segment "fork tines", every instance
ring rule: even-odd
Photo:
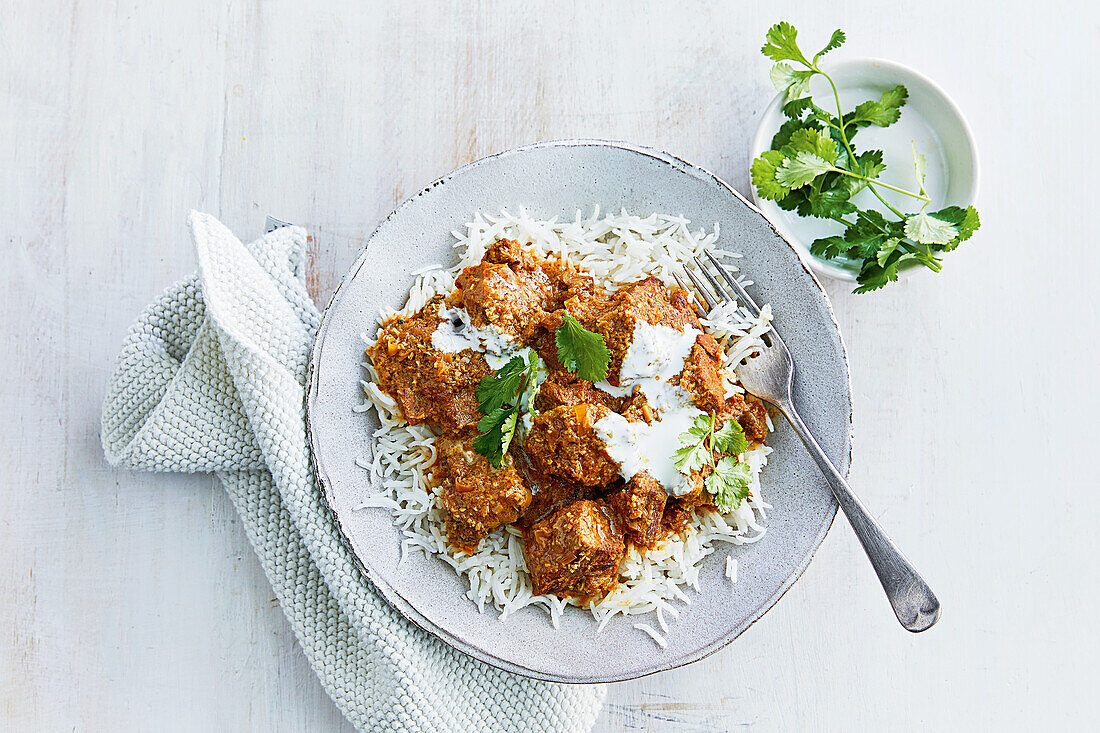
[[[739,300],[754,317],[760,316],[760,309],[736,278],[708,251],[703,254],[717,272],[725,284],[712,274],[704,262],[698,257],[694,257],[694,263],[702,278],[685,265],[684,272],[694,285],[697,293],[705,302],[708,309],[712,309],[722,302]],[[676,276],[677,280],[683,288],[685,284]]]

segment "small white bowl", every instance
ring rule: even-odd
[[[897,63],[876,59],[855,59],[825,67],[837,85],[844,111],[849,112],[860,102],[877,97],[900,83],[908,89],[909,97],[898,122],[886,128],[861,128],[852,143],[857,154],[867,149],[883,149],[887,169],[879,179],[909,190],[916,190],[917,183],[912,161],[912,145],[928,159],[927,191],[933,200],[928,210],[935,211],[949,205],[966,206],[975,202],[978,188],[979,168],[973,135],[960,110],[941,88],[919,72]],[[836,260],[825,261],[810,254],[809,248],[814,239],[843,232],[843,226],[831,221],[800,216],[795,212],[782,210],[776,202],[761,198],[753,186],[753,195],[758,207],[818,275],[854,282],[859,264]],[[751,145],[751,159],[771,148],[771,140],[786,118],[781,111],[786,97],[779,93],[764,112]],[[824,77],[816,76],[811,84],[811,93],[817,105],[835,115],[836,103]],[[893,205],[908,213],[917,211],[916,199],[883,191]],[[870,191],[864,189],[852,200],[862,208],[878,208],[879,203]],[[928,269],[916,263],[907,263],[912,271]]]

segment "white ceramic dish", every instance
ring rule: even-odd
[[[399,307],[406,299],[414,271],[434,263],[454,263],[453,236],[479,209],[487,213],[524,206],[537,218],[572,217],[577,208],[681,213],[700,226],[721,225],[717,246],[743,253],[742,265],[759,300],[773,304],[775,323],[800,367],[793,389],[804,418],[839,469],[846,474],[852,445],[850,388],[844,348],[825,293],[794,252],[752,205],[712,174],[659,151],[597,141],[568,141],[530,146],[476,161],[438,180],[399,207],[376,230],[327,307],[313,348],[307,408],[310,436],[319,483],[347,543],[383,596],[411,621],[467,654],[509,671],[563,683],[625,680],[694,661],[723,647],[768,610],[802,573],[832,522],[837,506],[820,472],[788,426],[780,421],[767,441],[775,450],[761,476],[765,498],[774,505],[768,516],[769,532],[760,542],[731,548],[739,569],[735,587],[724,575],[725,545],[702,563],[700,588],[671,627],[665,650],[631,625],[641,619],[615,617],[599,635],[590,613],[570,607],[556,630],[543,610],[529,607],[501,622],[490,608],[483,613],[465,596],[466,584],[441,559],[412,552],[399,564],[401,535],[388,509],[360,509],[375,479],[355,461],[369,455],[377,418],[352,410],[364,400],[359,383],[364,345],[359,334],[375,330],[381,307]]]
[[[869,149],[883,149],[887,168],[881,180],[914,191],[917,182],[913,170],[911,141],[928,159],[927,189],[933,200],[930,212],[948,205],[964,206],[974,203],[978,192],[979,168],[973,135],[960,110],[941,88],[919,72],[897,63],[876,59],[855,59],[828,66],[827,70],[837,84],[843,109],[847,112],[866,99],[877,98],[886,90],[902,83],[909,91],[909,99],[898,122],[887,128],[862,128],[853,142],[857,152]],[[844,227],[831,221],[803,217],[780,208],[776,202],[759,197],[754,187],[753,195],[758,207],[818,275],[854,282],[858,269],[845,261],[825,261],[811,255],[809,249],[814,239],[841,233]],[[772,138],[786,119],[781,110],[786,98],[781,94],[775,97],[764,113],[752,142],[750,154],[753,160],[770,147]],[[811,84],[811,93],[819,106],[835,114],[835,101],[826,81],[818,75]],[[859,193],[854,200],[861,207],[879,208],[879,202],[866,190]],[[885,192],[891,203],[914,211],[912,198]],[[907,274],[928,269],[913,263]]]

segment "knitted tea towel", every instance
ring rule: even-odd
[[[304,401],[308,355],[320,317],[300,279],[307,235],[298,227],[279,228],[247,246],[211,215],[192,212],[189,221],[199,260],[199,274],[172,287],[141,315],[127,336],[105,397],[101,433],[107,459],[114,465],[146,471],[215,472],[229,494],[291,626],[324,688],[354,725],[371,731],[588,731],[594,722],[605,695],[603,686],[566,686],[531,680],[498,670],[459,653],[402,618],[381,596],[357,568],[322,500],[312,472],[306,434]]]

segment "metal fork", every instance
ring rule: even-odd
[[[870,515],[822,449],[798,414],[792,399],[794,364],[790,354],[779,334],[773,329],[764,335],[765,344],[756,356],[743,362],[737,371],[742,385],[749,393],[776,406],[792,426],[819,467],[854,530],[873,566],[900,623],[910,632],[921,632],[935,624],[940,614],[940,604],[928,585]],[[725,286],[695,257],[695,262],[702,278],[685,266],[684,271],[710,310],[723,301],[734,302],[738,299],[753,316],[759,316],[759,308],[739,282],[708,252],[706,257],[724,282]]]

